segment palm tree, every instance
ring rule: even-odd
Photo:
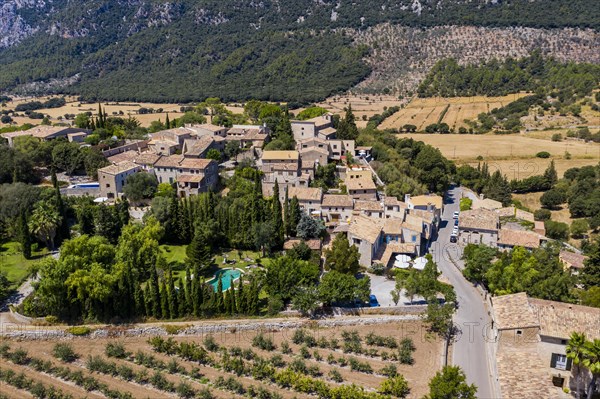
[[[45,201],[39,201],[36,205],[30,218],[29,225],[31,232],[37,235],[40,240],[44,241],[50,250],[54,249],[54,240],[58,226],[60,225],[61,217],[57,210],[53,208],[51,204]]]
[[[581,333],[573,332],[571,335],[566,348],[566,352],[567,358],[571,359],[575,368],[574,372],[577,385],[577,398],[581,398],[581,389],[580,385],[581,379],[580,372],[581,374],[580,364],[583,359],[583,352],[584,346],[586,342],[586,337],[585,333]]]
[[[586,341],[586,342],[583,348],[583,355],[584,357],[582,363],[592,374],[592,378],[588,387],[587,399],[592,399],[594,389],[599,376],[600,376],[600,339],[595,339],[592,341]]]

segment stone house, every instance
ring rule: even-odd
[[[125,186],[127,177],[141,171],[142,167],[130,161],[125,161],[98,169],[98,178],[100,195],[109,199],[118,199],[122,194],[124,185]]]
[[[71,142],[82,142],[87,135],[91,134],[91,130],[86,129],[82,129],[75,127],[55,126],[39,125],[27,130],[3,133],[0,136],[6,139],[10,147],[14,147],[14,140],[24,136],[30,136],[42,141],[47,141],[62,137],[67,139]]]
[[[279,184],[280,197],[281,201],[286,188],[297,187],[308,187],[311,179],[310,175],[301,173],[300,160],[298,151],[263,151],[260,161],[260,170],[264,173],[262,186],[263,194],[267,197],[272,196],[275,182]]]
[[[500,250],[510,250],[517,246],[530,250],[532,250],[540,247],[541,243],[545,241],[545,237],[540,236],[537,232],[524,230],[516,230],[504,228],[500,228],[498,232],[497,245]]]
[[[384,218],[384,208],[381,202],[373,200],[356,200],[354,204],[354,214],[360,214],[371,217],[378,218]]]
[[[254,147],[262,148],[269,141],[270,135],[270,129],[265,125],[233,125],[226,133],[226,141],[239,141],[241,148]]]
[[[154,164],[154,171],[157,177],[159,183],[167,183],[172,184],[177,183],[177,191],[179,196],[187,196],[196,194],[213,189],[218,184],[218,166],[214,160],[191,158],[187,158],[183,156],[174,155],[172,156],[163,156]]]
[[[571,274],[576,275],[585,267],[585,262],[588,257],[584,255],[577,253],[564,250],[561,250],[559,254],[559,259],[563,264],[564,270],[568,270]]]
[[[459,244],[464,245],[469,243],[476,244],[485,244],[492,247],[497,247],[499,224],[499,218],[497,213],[491,210],[482,208],[477,210],[470,210],[461,212],[459,216]]]
[[[529,298],[525,293],[516,293],[492,298],[494,324],[489,334],[495,345],[498,373],[502,397],[531,399],[563,397],[563,388],[568,388],[572,391],[577,390],[577,381],[571,373],[572,361],[566,357],[566,346],[571,333],[575,331],[584,333],[589,337],[600,337],[600,309],[566,303]],[[583,387],[592,376],[583,372],[578,376]]]
[[[307,139],[317,137],[326,140],[334,138],[336,131],[333,127],[333,115],[328,113],[322,116],[317,117],[302,121],[296,120],[291,121],[291,126],[295,141],[298,142]]]
[[[374,182],[370,171],[348,171],[344,181],[348,194],[355,199],[368,200],[377,200],[377,187]]]
[[[356,246],[359,251],[360,257],[359,261],[360,265],[367,267],[371,266],[384,242],[383,229],[383,221],[378,219],[371,218],[363,215],[352,216],[348,229],[348,239],[350,244]]]
[[[150,134],[150,140],[147,146],[154,152],[161,155],[171,155],[177,153],[181,153],[185,140],[196,136],[196,131],[192,129],[184,127],[169,129]]]
[[[352,197],[348,195],[325,194],[323,197],[321,207],[322,217],[326,223],[332,223],[349,222],[353,212],[354,206],[354,201]]]
[[[309,187],[288,187],[288,197],[290,200],[294,197],[298,198],[299,205],[301,209],[310,215],[320,215],[321,208],[321,204],[323,193],[321,188]]]

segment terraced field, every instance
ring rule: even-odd
[[[395,322],[387,324],[317,329],[308,328],[274,331],[229,331],[201,336],[183,335],[94,339],[81,337],[64,340],[17,341],[5,339],[0,343],[0,390],[8,398],[39,397],[72,398],[155,398],[172,397],[205,399],[255,397],[268,399],[282,398],[337,397],[343,392],[354,398],[374,398],[381,389],[381,384],[388,379],[402,374],[411,388],[406,398],[421,398],[427,391],[427,383],[441,366],[442,342],[427,333],[424,325],[419,322]]]
[[[466,119],[471,120],[476,118],[481,112],[488,112],[495,108],[501,107],[517,99],[526,95],[524,92],[519,94],[513,94],[501,97],[486,97],[482,96],[466,97],[442,98],[438,97],[434,98],[418,98],[414,99],[403,109],[384,121],[380,126],[381,129],[390,128],[400,128],[406,124],[411,124],[417,126],[417,131],[424,131],[426,126],[440,122],[446,123],[452,128],[456,130],[460,127],[467,126],[464,121]],[[447,110],[440,121],[440,117],[447,107]]]

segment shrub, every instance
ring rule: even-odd
[[[385,376],[388,377],[394,377],[398,375],[396,365],[392,364],[388,364],[381,369],[380,374]]]
[[[546,159],[546,158],[550,158],[551,154],[549,152],[545,151],[541,151],[536,154],[536,157]]]
[[[277,354],[274,354],[270,359],[271,364],[275,367],[280,368],[286,367],[285,366],[286,364],[281,355]]]
[[[546,220],[545,223],[546,235],[550,238],[558,240],[567,240],[569,236],[569,227],[567,224],[550,220]]]
[[[213,335],[209,334],[211,335],[207,335],[203,341],[203,343],[205,347],[208,351],[214,352],[218,351],[220,347],[216,342],[214,339]]]
[[[541,221],[550,220],[551,218],[551,211],[547,209],[539,209],[534,211],[534,219],[537,221]]]
[[[270,351],[272,351],[276,349],[276,347],[273,342],[273,341],[270,337],[266,337],[262,334],[264,333],[259,333],[253,338],[252,342],[252,346],[257,347],[263,350]]]
[[[131,353],[127,351],[126,350],[124,344],[120,342],[108,342],[105,348],[105,353],[107,357],[119,358],[122,359],[128,357]]]
[[[175,335],[186,328],[185,326],[181,326],[169,324],[165,324],[167,325],[163,325],[163,327],[167,333],[167,334],[171,335]]]
[[[288,342],[287,341],[283,341],[281,345],[281,350],[283,354],[290,354],[292,353],[292,349],[290,347]]]
[[[559,190],[555,189],[551,189],[546,192],[540,197],[540,201],[543,207],[549,209],[556,209],[567,200],[566,194]]]
[[[411,365],[415,362],[412,356],[412,351],[407,349],[407,348],[402,347],[399,351],[399,357],[400,363],[404,364]]]
[[[176,393],[178,394],[180,398],[185,399],[190,399],[194,397],[196,393],[190,385],[184,382],[180,382],[182,383],[179,383],[176,389]]]
[[[293,371],[304,374],[306,374],[307,370],[307,367],[305,362],[301,359],[296,359],[290,363],[290,367],[289,368]]]
[[[409,394],[410,390],[408,384],[406,380],[402,375],[398,375],[387,379],[382,382],[378,391],[383,394],[390,395],[400,398],[405,398]]]
[[[305,345],[300,348],[300,353],[301,357],[307,359],[311,358],[311,355],[307,347]]]
[[[74,326],[67,329],[66,332],[76,336],[84,336],[88,335],[92,332],[91,328],[90,328],[86,326]]]
[[[337,362],[334,355],[330,353],[327,358],[327,360],[326,360],[328,364],[336,364]]]
[[[343,378],[339,371],[335,369],[331,369],[329,373],[329,376],[331,380],[337,383],[341,383],[343,382]]]
[[[576,239],[583,238],[590,228],[590,226],[587,220],[585,219],[580,219],[572,221],[571,228],[570,227],[571,232],[571,236]]]
[[[464,197],[460,199],[460,211],[463,211],[470,210],[472,206],[472,202],[473,202],[470,198],[466,197]]]
[[[309,367],[308,366],[307,373],[310,375],[314,377],[318,377],[322,375],[322,374],[318,366],[317,365],[313,365]]]
[[[562,135],[560,133],[556,133],[552,135],[551,140],[554,142],[558,142],[562,141]]]
[[[23,365],[27,364],[31,360],[28,355],[27,351],[21,348],[19,348],[13,352],[8,354],[10,361],[18,365]]]
[[[357,359],[352,357],[349,360],[350,367],[352,371],[357,371],[359,372],[371,374],[373,372],[372,368],[370,364],[366,362],[362,362]]]
[[[53,349],[53,356],[65,362],[69,363],[74,361],[78,359],[79,355],[75,352],[70,344],[66,343],[57,343]]]

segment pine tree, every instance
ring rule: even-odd
[[[199,271],[201,273],[202,273],[209,269],[211,265],[211,256],[210,249],[208,245],[206,245],[205,241],[200,233],[195,235],[191,243],[187,246],[186,251],[187,259],[188,263],[193,266],[195,271],[197,266]]]
[[[20,242],[23,255],[25,259],[31,259],[31,234],[29,230],[27,217],[27,213],[25,209],[22,209],[20,213],[19,223],[18,228]]]
[[[169,319],[170,317],[169,306],[169,296],[167,290],[167,288],[164,276],[161,280],[161,285],[160,289],[161,293],[160,295],[161,299],[160,305],[161,309],[161,315],[163,319]]]
[[[273,199],[271,213],[271,220],[275,236],[274,246],[277,248],[281,248],[283,244],[284,240],[284,229],[282,217],[282,209],[279,197],[279,187],[276,179],[273,194]]]
[[[158,277],[156,268],[160,263],[163,258],[159,257],[157,261],[157,265],[150,268],[150,294],[152,309],[152,316],[157,319],[161,317],[161,299],[160,295]]]

